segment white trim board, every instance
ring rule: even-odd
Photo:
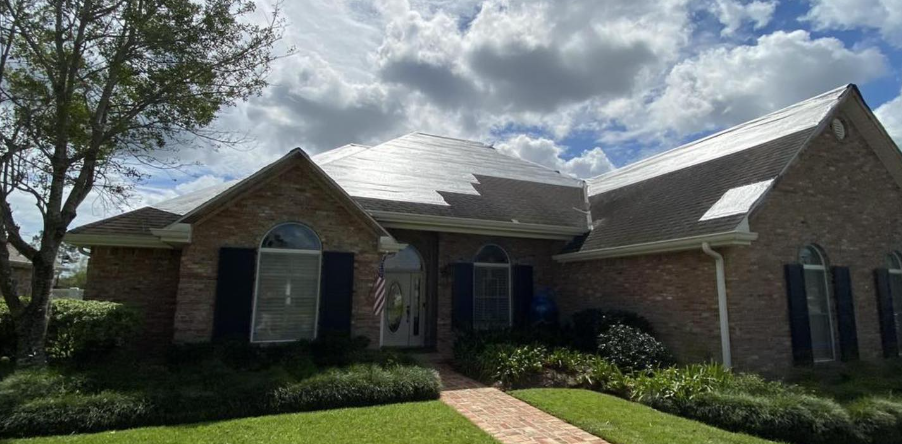
[[[623,257],[701,249],[701,243],[707,242],[711,247],[728,246],[747,246],[759,237],[757,233],[744,231],[725,232],[652,242],[568,253],[552,256],[555,261],[564,263],[609,258]]]

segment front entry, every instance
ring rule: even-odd
[[[382,319],[382,345],[389,347],[420,347],[424,346],[427,306],[424,275],[422,269],[422,263],[418,253],[411,245],[385,260],[385,303]]]

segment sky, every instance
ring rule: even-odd
[[[178,170],[150,171],[125,202],[114,204],[92,195],[83,203],[73,227],[247,175],[298,146],[313,155],[348,143],[374,144],[414,131],[481,141],[507,153],[583,178],[592,177],[848,83],[858,84],[867,102],[900,146],[902,135],[902,0],[520,0],[378,0],[293,0],[283,4],[287,27],[277,52],[293,46],[296,52],[276,62],[262,95],[223,111],[214,126],[247,137],[247,144],[213,151],[206,146],[185,146],[177,155],[186,166]],[[36,233],[41,224],[24,195],[12,204],[25,233]],[[266,20],[273,4],[261,0],[252,20]]]

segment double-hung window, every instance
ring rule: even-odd
[[[490,244],[482,247],[475,257],[474,266],[474,329],[489,329],[506,328],[511,325],[511,269],[509,257],[499,246]]]
[[[803,266],[812,345],[812,350],[815,362],[821,362],[832,361],[836,359],[832,308],[829,283],[826,262],[822,253],[816,246],[810,245],[800,249],[800,261]]]

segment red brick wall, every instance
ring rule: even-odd
[[[354,334],[367,336],[378,345],[379,321],[372,313],[372,302],[369,297],[378,258],[377,247],[379,235],[366,225],[359,216],[348,211],[319,179],[311,175],[309,166],[298,164],[239,197],[217,212],[194,224],[192,234],[192,243],[183,250],[175,324],[175,342],[192,342],[205,341],[211,339],[219,249],[226,246],[231,247],[257,248],[265,234],[276,225],[287,222],[300,222],[312,228],[321,239],[324,251],[355,252],[355,280],[353,301],[352,330]]]
[[[693,251],[559,264],[557,278],[558,303],[563,316],[567,316],[586,308],[622,309],[639,313],[652,323],[657,335],[678,358],[685,361],[703,361],[721,357],[714,260],[699,250]]]
[[[534,287],[536,291],[544,287],[553,287],[554,271],[551,257],[563,248],[565,242],[544,240],[499,237],[449,233],[438,233],[438,280],[437,321],[436,327],[437,337],[437,350],[445,354],[451,351],[454,339],[451,322],[453,273],[452,264],[459,262],[472,262],[475,256],[483,245],[490,243],[498,245],[506,251],[513,264],[532,265],[534,272]]]
[[[141,311],[144,321],[140,344],[142,348],[158,351],[165,349],[172,341],[176,293],[178,286],[180,254],[179,250],[111,247],[92,247],[88,265],[86,286],[84,298],[88,300],[103,300],[117,302],[135,307]]]
[[[748,248],[737,248],[727,256],[727,271],[736,365],[745,368],[782,374],[792,366],[790,336],[783,267],[785,263],[797,262],[799,249],[807,244],[817,244],[825,251],[829,265],[850,267],[852,278],[860,354],[862,359],[873,360],[881,356],[881,351],[873,270],[884,265],[884,257],[889,251],[902,249],[902,192],[879,159],[848,119],[844,119],[848,137],[839,142],[829,130],[821,134],[790,168],[758,210],[750,217],[750,228],[761,237]]]
[[[877,360],[881,352],[872,269],[881,266],[888,251],[902,249],[902,192],[855,127],[846,120],[847,138],[838,142],[830,130],[820,135],[790,168],[750,219],[750,229],[761,237],[750,246],[719,249],[725,255],[733,361],[737,368],[775,374],[786,374],[793,366],[783,268],[784,264],[798,261],[798,251],[804,244],[815,243],[826,251],[830,265],[848,266],[852,274],[861,359]],[[635,311],[649,318],[666,344],[683,360],[720,360],[719,330],[713,260],[699,251],[592,261],[559,265],[556,278],[562,312],[569,313],[588,307],[617,308]]]

